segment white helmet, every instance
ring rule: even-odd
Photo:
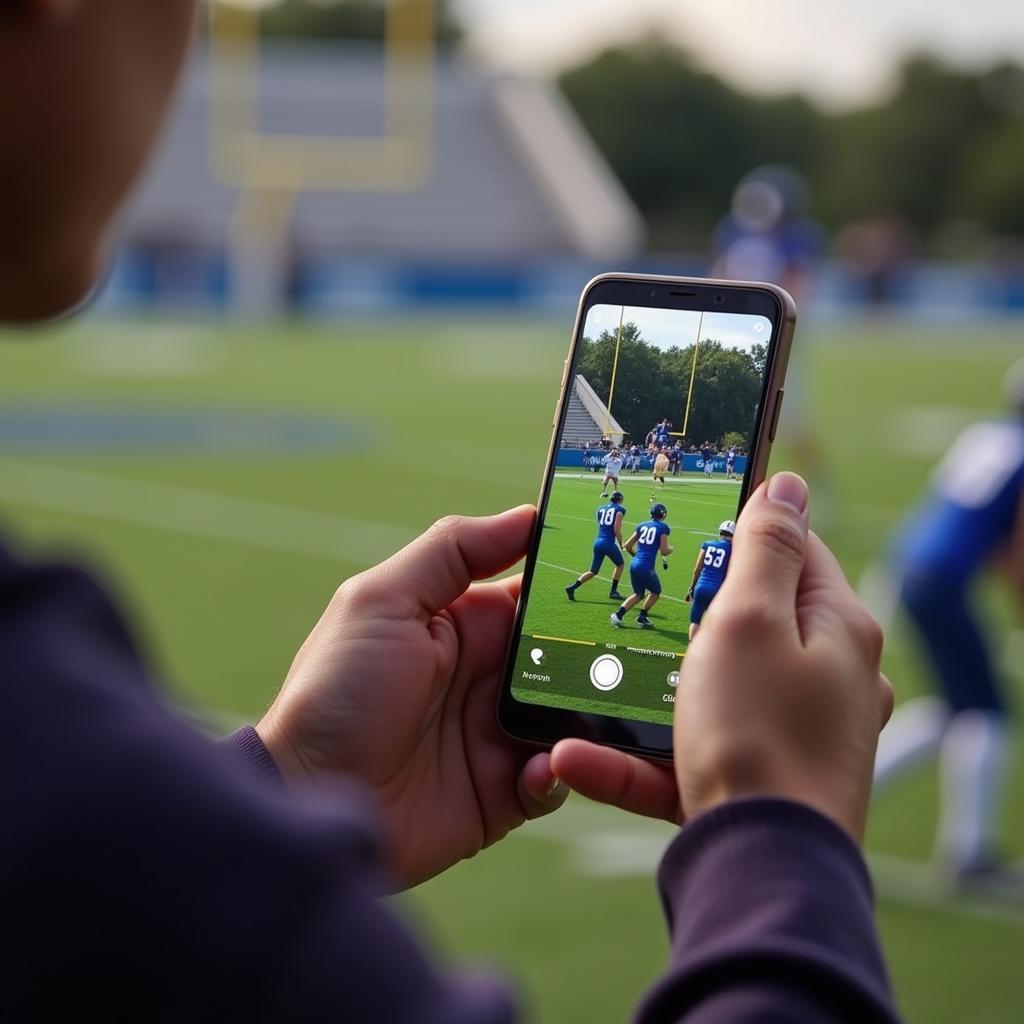
[[[731,538],[735,533],[736,525],[734,521],[730,520],[726,520],[721,523],[718,530],[719,534],[728,534]]]

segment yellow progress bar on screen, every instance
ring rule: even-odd
[[[563,642],[585,646],[597,646],[596,642],[584,641],[570,639],[552,636],[536,635],[532,635],[532,638],[536,640],[546,640],[550,641]]]

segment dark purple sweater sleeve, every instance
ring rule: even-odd
[[[87,575],[66,566],[22,567],[0,551],[0,789],[3,813],[0,844],[0,908],[5,952],[0,973],[0,1018],[7,1020],[92,1019],[146,1021],[371,1021],[377,1024],[504,1024],[516,1017],[508,992],[487,977],[444,975],[437,971],[384,900],[374,828],[348,791],[300,801],[281,784],[268,785],[266,753],[238,738],[226,749],[196,733],[163,705],[147,682],[123,622],[102,590]]]
[[[0,911],[6,951],[0,974],[0,1019],[24,1020],[83,1019],[96,1009],[105,1020],[185,1021],[372,1021],[376,1024],[503,1024],[517,1018],[505,989],[483,976],[440,974],[385,902],[374,826],[358,791],[340,790],[302,800],[285,788],[255,731],[246,727],[219,745],[206,740],[166,708],[150,685],[124,623],[101,588],[84,573],[65,566],[24,567],[0,550],[0,790],[3,814],[0,847]],[[674,935],[671,967],[641,1010],[640,1021],[892,1020],[885,978],[872,930],[869,887],[859,855],[841,831],[810,810],[780,801],[758,801],[721,808],[686,827],[668,853],[660,875]]]
[[[685,826],[666,852],[659,871],[659,884],[673,942],[669,969],[643,1003],[637,1015],[637,1024],[726,1024],[730,1022],[807,1022],[897,1022],[873,920],[871,886],[863,859],[849,836],[832,821],[804,804],[773,798],[753,798],[730,802],[704,814]]]

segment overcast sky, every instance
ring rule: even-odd
[[[747,87],[772,90],[802,88],[827,105],[850,105],[885,92],[897,59],[909,49],[928,47],[964,64],[984,64],[994,58],[1011,57],[1024,62],[1024,4],[1017,0],[971,0],[967,4],[946,0],[656,0],[454,0],[468,27],[473,48],[489,61],[504,67],[548,73],[607,43],[627,40],[659,26],[687,47],[705,64]]]
[[[749,351],[754,344],[767,342],[771,332],[771,322],[765,317],[751,315],[662,309],[646,307],[626,307],[600,304],[592,307],[588,314],[584,334],[595,339],[605,330],[616,331],[622,313],[624,322],[632,322],[637,325],[644,340],[664,351],[672,347],[684,348],[695,341],[700,326],[701,340],[715,339],[725,347]]]

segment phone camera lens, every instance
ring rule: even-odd
[[[715,300],[717,303],[721,303],[725,300],[724,299],[722,295],[716,295]]]

